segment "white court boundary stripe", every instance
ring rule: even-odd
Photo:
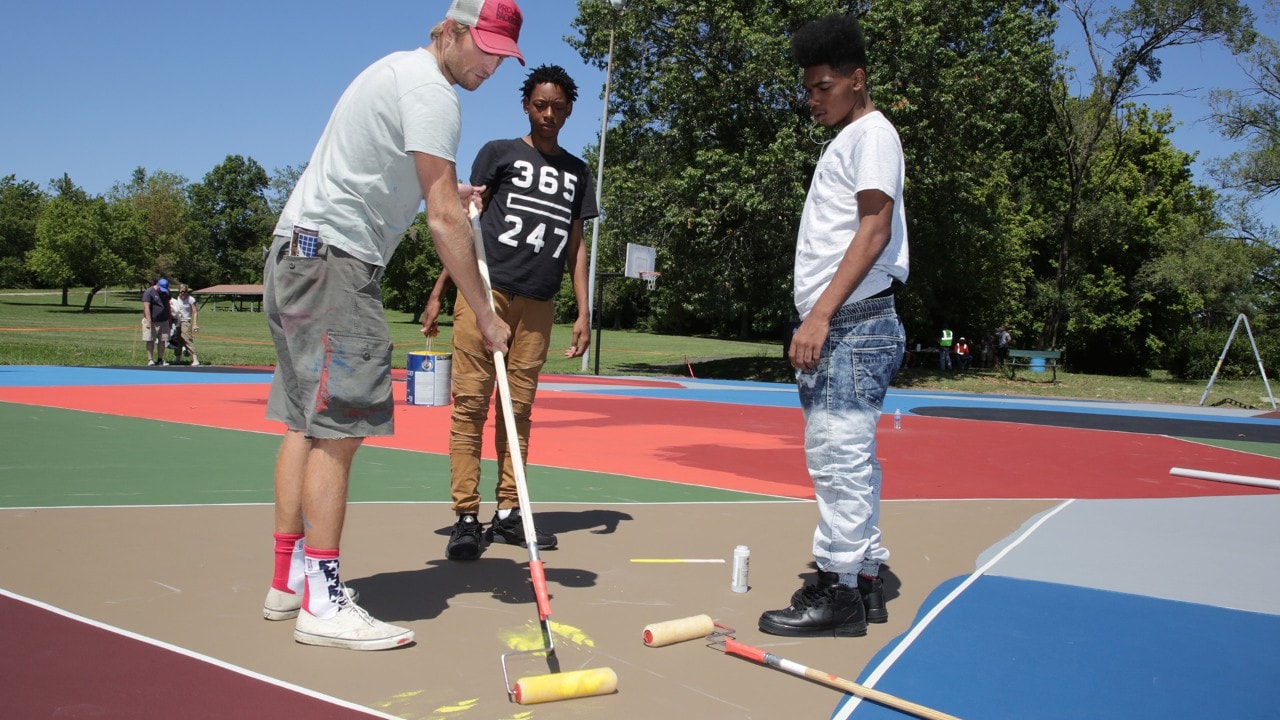
[[[861,684],[869,688],[874,688],[876,684],[943,610],[963,593],[971,585],[1014,549],[1022,543],[1050,519],[1076,501],[1071,498],[1046,513],[981,567],[968,577],[922,618]],[[832,716],[832,720],[847,720],[863,699],[851,695],[849,700]]]
[[[249,670],[218,659],[88,618],[22,595],[0,588],[0,594],[13,600],[31,605],[75,621],[182,655],[237,673],[244,676],[345,708],[364,713],[370,716],[387,720],[403,720],[396,716],[385,714],[367,707],[321,693]]]

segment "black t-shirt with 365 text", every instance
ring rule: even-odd
[[[480,149],[472,168],[471,184],[488,186],[489,198],[481,218],[487,264],[493,288],[538,300],[552,300],[559,290],[564,272],[569,234],[574,222],[598,216],[592,178],[585,163],[579,158],[567,152],[551,155],[543,154],[521,139],[491,141]]]

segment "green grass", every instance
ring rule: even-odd
[[[89,313],[81,312],[86,290],[72,291],[65,307],[59,291],[0,290],[0,364],[106,366],[145,364],[145,347],[141,338],[141,305],[136,292],[121,291],[98,294]],[[603,330],[599,362],[601,375],[650,375],[788,382],[793,378],[782,353],[781,342],[744,342],[711,338],[666,336],[642,332]],[[895,379],[894,386],[900,388],[1191,405],[1198,405],[1207,381],[1180,382],[1157,370],[1148,378],[1116,377],[1074,373],[1060,369],[1055,384],[1047,373],[1020,372],[1014,380],[983,370],[943,373],[933,369],[908,368]],[[200,309],[197,344],[203,364],[253,366],[273,366],[276,357],[262,312],[230,311],[229,306],[210,303]],[[1271,408],[1261,377],[1238,380],[1217,380],[1205,404]],[[395,348],[394,366],[403,369],[408,351],[424,349],[426,342],[409,314],[391,311],[386,314]],[[550,354],[544,372],[562,374],[591,374],[597,361],[593,355],[585,373],[581,358],[565,359],[562,350],[570,345],[571,326],[561,324],[553,329]],[[449,349],[452,329],[446,320],[431,347],[440,351]]]

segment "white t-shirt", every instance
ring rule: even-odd
[[[894,278],[905,283],[909,269],[903,190],[905,180],[904,159],[900,140],[895,128],[879,111],[872,111],[845,127],[827,147],[817,164],[802,213],[795,257],[794,298],[799,317],[805,319],[832,280],[860,224],[856,194],[865,190],[880,190],[894,201],[890,241],[864,279],[852,292],[845,304],[867,298],[889,288]]]
[[[189,294],[184,302],[180,295],[171,298],[170,303],[171,312],[173,317],[176,322],[189,322],[193,320],[193,307],[196,301]]]
[[[424,48],[390,54],[367,68],[347,88],[335,108],[307,166],[290,197],[274,231],[277,236],[291,236],[294,223],[306,221],[319,226],[321,240],[371,264],[385,266],[422,205],[423,193],[412,152],[422,152],[454,163],[461,130],[461,107],[456,91],[440,71],[435,57]]]

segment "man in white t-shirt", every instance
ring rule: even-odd
[[[339,552],[352,459],[365,437],[392,435],[391,342],[383,311],[379,279],[425,198],[427,219],[438,254],[462,294],[476,307],[475,320],[486,350],[506,352],[511,329],[488,307],[463,203],[480,199],[483,189],[457,183],[455,161],[461,126],[460,103],[453,84],[475,91],[509,55],[523,61],[517,43],[523,17],[514,0],[453,0],[445,20],[432,29],[428,47],[392,54],[374,63],[355,79],[340,98],[305,169],[282,212],[264,270],[264,306],[277,352],[277,365],[268,399],[267,418],[283,421],[287,428],[275,465],[275,566],[262,614],[271,621],[297,617],[293,638],[300,643],[363,650],[389,649],[413,642],[413,631],[375,620],[359,607],[339,577]]]
[[[840,133],[825,149],[817,165],[802,214],[795,258],[795,301],[801,322],[790,343],[789,358],[795,370],[805,425],[805,458],[815,489],[819,518],[811,549],[819,571],[815,582],[795,591],[788,607],[763,613],[758,623],[762,632],[787,636],[857,636],[866,634],[867,622],[887,622],[879,569],[888,556],[878,527],[881,469],[876,457],[875,434],[885,394],[904,353],[905,333],[895,309],[894,296],[909,274],[903,191],[905,174],[903,151],[895,128],[873,105],[868,91],[865,41],[856,18],[832,14],[801,27],[792,38],[793,56],[802,69],[813,120]]]

